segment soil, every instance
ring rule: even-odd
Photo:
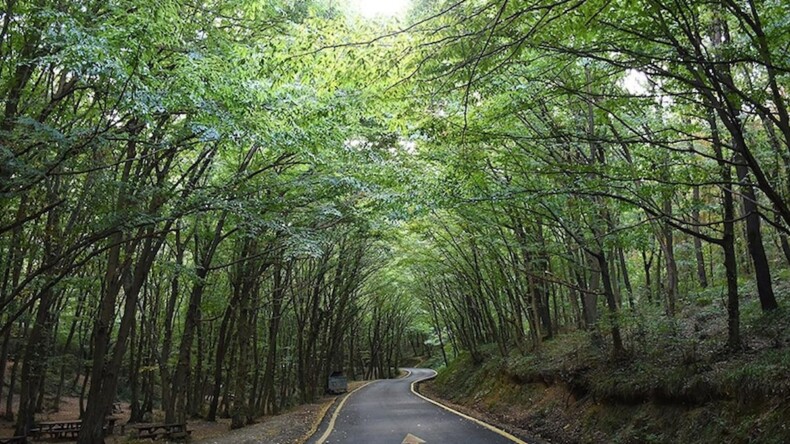
[[[256,423],[240,429],[230,430],[230,419],[221,419],[215,422],[196,420],[188,420],[188,430],[192,431],[189,442],[199,444],[299,444],[305,442],[315,431],[337,396],[325,396],[314,403],[297,406],[278,415],[258,418]],[[37,421],[59,421],[72,420],[79,417],[79,398],[63,397],[59,410],[36,415]],[[117,420],[115,435],[106,438],[106,444],[127,444],[153,442],[149,440],[135,440],[121,433],[121,424],[125,424],[129,418],[129,403],[120,403],[122,412],[114,415]],[[13,437],[14,423],[10,421],[0,420],[0,437]],[[368,381],[356,381],[348,383],[350,391],[366,383]],[[154,419],[163,416],[162,412],[154,411]],[[58,441],[66,443],[75,441]]]
[[[554,442],[537,434],[535,430],[528,430],[514,425],[522,423],[520,416],[520,412],[516,411],[509,412],[509,414],[496,416],[488,411],[484,408],[476,408],[455,403],[442,398],[441,396],[435,389],[432,381],[428,381],[417,386],[418,392],[444,405],[464,414],[483,421],[522,439],[531,444],[548,444]]]
[[[193,430],[191,442],[199,444],[256,444],[260,443],[281,444],[296,444],[304,442],[314,431],[324,414],[334,401],[335,397],[325,397],[315,403],[300,405],[280,415],[263,417],[258,423],[239,429],[228,431],[230,420],[224,420],[216,423],[200,422],[190,422],[189,427]]]

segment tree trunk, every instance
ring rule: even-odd
[[[280,262],[283,259],[281,254],[279,260],[274,263],[273,278],[272,305],[270,314],[269,325],[268,346],[262,385],[262,403],[263,413],[277,414],[277,407],[274,383],[277,359],[277,354],[278,338],[282,314],[282,305],[285,293],[285,286],[289,279],[290,271],[288,266],[285,270]]]
[[[674,252],[674,237],[672,227],[667,223],[662,223],[661,233],[662,239],[661,244],[665,258],[666,276],[666,285],[667,313],[671,316],[675,316],[676,312],[676,303],[678,296],[678,272]],[[663,200],[663,212],[667,217],[671,217],[673,212],[671,198],[668,197]]]
[[[172,351],[173,341],[173,325],[177,302],[180,295],[181,283],[180,272],[175,274],[171,282],[170,289],[170,294],[166,303],[164,315],[164,334],[159,362],[162,396],[162,408],[165,413],[165,418],[170,418],[174,420],[176,416],[175,412],[176,396],[173,390],[173,373],[169,362]],[[177,225],[174,235],[174,250],[175,262],[179,269],[183,266],[184,258],[184,246],[181,240],[181,229]]]
[[[52,310],[56,303],[57,296],[51,286],[41,293],[33,327],[26,344],[21,376],[21,390],[17,421],[15,428],[15,436],[27,436],[34,423],[34,415],[38,408],[39,394],[43,389],[48,359],[50,355],[51,332],[54,321]],[[44,238],[45,251],[44,256],[45,263],[51,263],[59,255],[60,235],[60,212],[57,208],[48,212]],[[47,191],[49,201],[54,202],[58,199],[60,180],[55,179]]]
[[[648,300],[648,303],[652,303],[652,298],[653,290],[652,292],[651,273],[651,267],[653,259],[653,254],[652,250],[649,260],[645,249],[641,249],[641,253],[643,261],[643,265],[645,274],[645,289]]]
[[[707,288],[708,284],[702,245],[702,240],[697,236],[693,237],[693,238],[698,280],[702,288]],[[697,206],[700,201],[700,189],[698,185],[693,186],[693,198],[695,202],[694,208],[692,211],[693,224],[700,224],[700,213]],[[694,232],[699,233],[700,231],[698,226],[694,225],[692,229]]]
[[[723,249],[727,288],[728,339],[727,344],[730,350],[739,350],[741,345],[740,330],[737,264],[737,260],[735,248],[735,231],[734,224],[735,210],[733,193],[731,185],[732,181],[730,163],[724,159],[720,136],[713,109],[708,106],[707,117],[711,131],[712,145],[720,170],[721,180],[725,184],[722,189],[723,223],[723,235],[721,245]]]
[[[736,172],[739,180],[741,191],[743,211],[745,215],[747,244],[754,268],[759,298],[763,312],[777,309],[778,305],[773,290],[769,263],[765,251],[762,239],[760,215],[756,195],[748,177],[748,169],[740,155],[736,153]]]
[[[618,252],[620,263],[620,267],[622,275],[625,288],[628,294],[628,298],[629,306],[632,310],[634,308],[634,304],[633,291],[630,280],[624,251],[623,247],[619,247]]]
[[[625,350],[623,344],[619,327],[618,310],[612,286],[612,282],[609,272],[609,265],[605,254],[602,250],[595,254],[600,270],[602,282],[604,287],[604,292],[608,308],[609,314],[610,329],[613,343],[613,353],[615,357],[620,357],[625,354]]]
[[[214,371],[213,378],[213,389],[206,421],[216,421],[216,418],[219,405],[219,399],[221,395],[222,383],[222,372],[225,358],[227,354],[228,346],[228,335],[231,325],[231,320],[235,311],[236,304],[238,303],[238,293],[234,293],[233,297],[226,308],[220,326],[215,355]]]
[[[175,399],[174,415],[165,419],[166,422],[185,421],[187,412],[187,395],[188,382],[187,378],[191,364],[191,352],[194,340],[194,333],[200,320],[200,306],[206,283],[208,272],[215,253],[222,239],[222,234],[227,212],[223,212],[219,218],[213,232],[213,236],[202,255],[196,256],[196,269],[195,273],[197,278],[191,291],[178,355],[178,359],[174,375],[172,392]],[[199,246],[197,230],[195,244]]]

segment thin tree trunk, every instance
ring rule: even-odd
[[[740,330],[737,264],[737,260],[735,248],[735,230],[734,225],[735,209],[733,193],[731,185],[732,181],[730,165],[724,158],[720,136],[716,122],[714,112],[709,106],[707,119],[711,130],[712,145],[720,170],[721,179],[724,184],[722,191],[723,221],[723,235],[721,244],[724,254],[724,262],[727,287],[728,340],[727,345],[732,350],[739,350],[741,345]]]
[[[707,288],[708,284],[703,251],[702,244],[702,240],[696,235],[693,239],[695,254],[698,280],[702,288]],[[692,211],[693,224],[701,224],[699,208],[696,206],[700,201],[700,187],[696,184],[693,188],[693,198],[695,202],[694,208]],[[699,233],[699,227],[695,225],[692,228],[694,232]]]
[[[651,266],[653,259],[653,252],[651,251],[650,257],[648,260],[647,252],[643,248],[641,251],[643,261],[643,265],[645,274],[645,289],[648,300],[648,303],[652,303],[652,298],[653,292],[651,280]]]
[[[20,400],[15,431],[16,436],[27,436],[34,425],[34,414],[38,409],[40,393],[43,389],[51,343],[51,332],[54,321],[52,310],[56,305],[57,294],[50,286],[48,289],[41,293],[33,327],[28,338],[23,359]],[[60,211],[56,209],[48,213],[47,218],[44,243],[45,247],[44,262],[51,262],[59,254],[60,222]],[[59,197],[59,180],[55,180],[49,187],[47,199],[53,202]]]
[[[612,282],[609,272],[609,265],[605,254],[602,249],[594,256],[597,258],[601,274],[601,277],[604,288],[604,293],[609,311],[610,330],[613,343],[613,353],[616,358],[625,355],[625,349],[623,344],[619,327],[619,323],[617,306],[612,286]]]
[[[661,230],[662,241],[661,245],[664,253],[666,270],[666,285],[667,311],[670,316],[675,316],[676,312],[676,303],[678,296],[678,271],[674,253],[674,236],[672,227],[667,223],[663,223]],[[671,198],[668,197],[663,200],[663,212],[667,217],[671,217],[673,212]]]
[[[213,382],[213,389],[208,413],[206,419],[208,421],[216,421],[219,404],[219,399],[221,395],[222,383],[222,374],[224,362],[228,348],[228,335],[231,325],[231,320],[235,311],[235,307],[238,302],[238,294],[234,293],[233,297],[226,308],[220,326],[215,355]]]
[[[634,308],[634,304],[633,291],[630,280],[627,265],[625,258],[624,250],[622,247],[618,247],[618,252],[620,264],[620,268],[622,275],[625,288],[628,294],[628,300],[629,306],[632,310]]]
[[[748,170],[741,157],[736,154],[736,172],[740,183],[743,211],[745,215],[746,235],[747,244],[754,268],[759,298],[763,312],[777,309],[778,305],[773,290],[769,263],[765,251],[762,238],[760,217],[755,192],[748,178]]]

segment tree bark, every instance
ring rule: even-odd
[[[763,311],[770,311],[779,308],[773,290],[769,263],[765,251],[762,238],[760,216],[757,204],[757,198],[748,177],[748,169],[740,155],[736,154],[736,172],[740,183],[743,211],[745,215],[746,233],[747,244],[754,268],[759,299]]]
[[[707,288],[708,284],[702,245],[702,240],[697,236],[693,237],[693,238],[698,280],[701,287],[703,288]],[[693,223],[697,225],[701,223],[699,210],[696,205],[700,202],[700,187],[696,184],[693,188],[693,197],[695,204],[692,214]],[[692,229],[697,233],[700,232],[699,227],[695,225]]]

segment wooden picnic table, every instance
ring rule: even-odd
[[[82,420],[68,420],[66,421],[59,421],[41,422],[37,423],[38,428],[44,430],[81,429]]]
[[[107,435],[111,435],[113,434],[116,423],[120,418],[118,417],[111,416],[106,418],[105,417],[106,423],[107,422],[104,429],[105,429],[105,434]]]
[[[181,423],[163,424],[152,424],[136,425],[132,427],[136,430],[136,438],[147,438],[156,439],[162,437],[169,439],[185,439],[192,433],[186,427],[186,423]]]
[[[61,439],[64,438],[76,438],[79,434],[81,428],[82,420],[72,420],[68,421],[55,421],[41,422],[37,423],[35,428],[31,429],[31,435],[36,437],[47,436],[51,438]]]
[[[57,439],[68,438],[77,438],[81,429],[82,420],[69,420],[65,421],[55,421],[39,422],[31,431],[31,435],[37,437],[46,436]],[[106,435],[111,435],[118,418],[113,417],[106,418],[107,423],[104,428]]]

